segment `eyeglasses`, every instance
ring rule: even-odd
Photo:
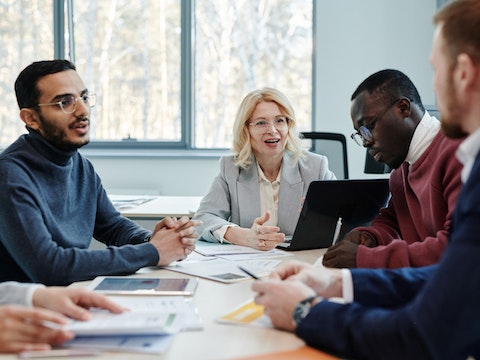
[[[95,105],[95,99],[96,101],[95,94],[86,93],[78,97],[74,97],[73,95],[67,95],[61,98],[60,101],[51,103],[37,104],[39,106],[52,106],[56,105],[60,107],[62,111],[66,114],[71,114],[76,110],[77,106],[77,102],[80,98],[83,102],[85,104],[91,108]]]
[[[360,126],[358,130],[349,136],[354,140],[357,145],[362,146],[367,143],[368,144],[373,142],[373,135],[371,131],[373,130],[377,122],[382,119],[389,110],[399,101],[404,98],[398,98],[391,104],[381,113],[373,118],[368,125],[364,125]]]
[[[284,116],[278,116],[280,117],[276,117],[272,122],[263,119],[261,120],[252,121],[248,123],[254,130],[255,131],[259,133],[264,133],[268,131],[272,126],[273,125],[276,130],[279,131],[284,131],[288,129],[289,118]]]

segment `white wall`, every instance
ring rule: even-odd
[[[319,27],[317,43],[319,55],[316,62],[317,71],[318,91],[316,95],[317,115],[315,131],[341,132],[347,137],[350,178],[361,178],[366,176],[363,172],[365,149],[359,147],[349,138],[354,129],[350,119],[350,96],[361,82],[372,73],[387,68],[395,68],[407,74],[417,87],[425,105],[435,103],[433,88],[433,71],[428,61],[433,33],[432,17],[436,10],[436,0],[354,0],[336,0],[334,1],[317,1],[317,23]]]
[[[433,73],[428,61],[433,32],[432,17],[436,9],[436,0],[354,0],[335,0],[331,1],[317,0],[317,20],[320,32],[316,45],[320,52],[316,62],[318,89],[316,96],[317,116],[314,130],[321,131],[341,132],[346,135],[348,140],[349,171],[351,178],[367,177],[363,172],[365,150],[355,145],[349,137],[353,130],[349,114],[351,94],[363,79],[372,73],[385,68],[395,68],[406,73],[416,85],[425,104],[434,104],[432,84]],[[211,182],[218,171],[218,156],[189,158],[172,156],[160,157],[155,156],[134,158],[125,156],[113,157],[92,155],[89,150],[83,151],[92,161],[102,179],[107,191],[120,193],[144,193],[168,195],[204,195],[208,190]]]
[[[91,160],[100,176],[107,192],[119,194],[141,194],[187,196],[203,196],[208,190],[212,181],[217,174],[219,169],[218,164],[219,156],[187,158],[180,156],[154,156],[135,158],[128,156],[117,156],[113,157],[94,155],[89,155],[89,151],[81,151]]]

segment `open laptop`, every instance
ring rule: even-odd
[[[301,250],[331,247],[334,238],[341,240],[347,232],[356,227],[370,224],[373,219],[379,212],[380,208],[387,204],[389,197],[389,186],[388,179],[341,180],[315,181],[310,184],[292,239],[276,246],[284,250]]]

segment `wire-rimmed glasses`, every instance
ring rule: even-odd
[[[349,136],[354,140],[356,144],[360,146],[364,146],[364,144],[368,144],[373,142],[373,135],[371,131],[373,130],[377,122],[382,119],[389,110],[399,101],[404,97],[397,99],[392,103],[382,112],[373,118],[367,125],[363,125],[358,128],[359,129]]]
[[[279,116],[275,118],[274,117],[273,121],[269,121],[265,119],[259,119],[254,121],[250,121],[248,124],[258,133],[264,133],[268,131],[272,126],[278,131],[284,131],[288,129],[289,118],[285,116]]]
[[[91,109],[95,104],[96,99],[95,94],[91,93],[86,93],[78,97],[74,97],[73,95],[66,95],[62,97],[59,101],[50,103],[37,104],[37,106],[52,106],[56,105],[60,107],[62,111],[66,114],[71,114],[76,110],[77,106],[77,102],[80,98],[86,106],[87,104]]]

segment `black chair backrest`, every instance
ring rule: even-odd
[[[346,139],[344,135],[339,133],[321,132],[302,132],[305,141],[310,140],[308,150],[315,153],[324,155],[328,158],[330,170],[333,171],[338,179],[349,179]]]

